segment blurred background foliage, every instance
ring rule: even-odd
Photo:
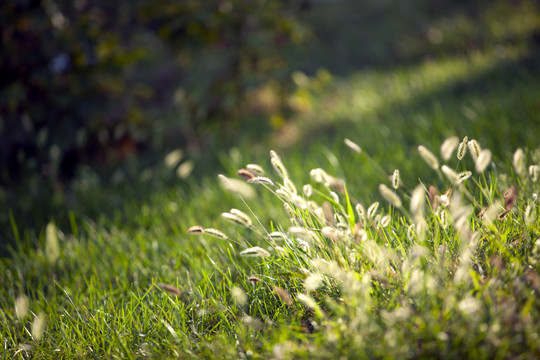
[[[184,1],[104,1],[6,0],[0,4],[1,42],[0,69],[0,182],[3,199],[24,223],[40,225],[44,220],[31,208],[40,207],[45,217],[53,209],[69,201],[73,180],[79,177],[97,177],[96,181],[123,178],[119,167],[130,167],[129,162],[152,163],[163,153],[175,148],[188,149],[195,153],[225,146],[235,139],[240,125],[253,127],[252,135],[268,127],[263,116],[269,112],[280,113],[283,109],[282,89],[288,86],[286,65],[278,50],[288,43],[301,43],[308,33],[296,18],[305,6],[303,2],[278,0]]]
[[[348,75],[365,68],[384,70],[400,65],[414,65],[425,61],[489,50],[503,58],[512,51],[529,54],[519,59],[538,76],[538,46],[540,42],[539,2],[532,0],[412,0],[408,1],[388,0],[242,0],[176,1],[154,0],[113,1],[97,0],[5,0],[0,3],[1,42],[0,63],[0,202],[4,210],[0,214],[0,235],[5,245],[13,236],[12,224],[39,229],[55,214],[82,208],[85,215],[93,217],[115,210],[127,199],[136,199],[150,194],[155,179],[176,181],[192,174],[216,173],[221,150],[247,143],[259,144],[275,132],[280,145],[290,145],[298,141],[299,134],[316,125],[328,136],[336,133],[321,125],[329,107],[336,121],[336,103],[354,93],[354,89],[336,85],[335,77]],[[409,101],[410,90],[386,93],[394,82],[391,78],[381,80],[379,97]],[[306,125],[299,130],[290,120],[303,115]],[[359,115],[350,105],[355,99],[340,106],[349,108],[348,121]],[[177,169],[171,178],[169,168]],[[115,185],[116,191],[105,190]]]

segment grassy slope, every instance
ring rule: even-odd
[[[453,135],[473,137],[494,153],[494,167],[482,188],[487,192],[480,201],[489,203],[511,184],[519,186],[519,199],[509,219],[485,231],[471,268],[470,281],[456,282],[453,277],[463,259],[461,240],[451,225],[448,231],[438,226],[440,214],[426,214],[433,235],[427,242],[417,241],[427,252],[421,260],[413,256],[414,244],[407,240],[407,224],[412,220],[381,202],[381,212],[393,214],[391,225],[383,231],[368,229],[376,253],[385,242],[402,257],[391,264],[380,264],[363,253],[368,246],[342,242],[346,245],[313,247],[313,256],[338,261],[345,273],[326,274],[322,289],[310,293],[305,290],[302,266],[315,271],[309,257],[291,245],[286,256],[263,261],[238,255],[245,246],[214,238],[187,235],[187,229],[194,224],[218,228],[240,242],[268,246],[254,230],[238,229],[218,216],[233,207],[256,214],[268,232],[273,224],[286,230],[290,222],[279,199],[260,189],[247,208],[237,197],[221,189],[216,178],[191,179],[188,185],[159,192],[146,204],[126,200],[118,216],[94,221],[75,216],[71,229],[59,229],[60,257],[54,261],[46,249],[56,231],[42,232],[38,249],[22,248],[0,264],[0,294],[2,351],[6,358],[74,358],[219,357],[288,358],[288,353],[308,357],[414,357],[441,354],[448,356],[503,357],[524,352],[524,357],[539,355],[537,312],[538,271],[533,244],[538,234],[538,218],[526,225],[523,214],[539,184],[512,175],[511,154],[518,147],[538,147],[539,68],[534,47],[506,46],[383,70],[369,70],[334,79],[324,86],[312,78],[298,96],[306,96],[311,107],[271,142],[289,146],[282,158],[298,188],[309,180],[309,170],[318,166],[346,180],[351,195],[366,206],[382,198],[376,188],[398,167],[404,181],[399,193],[408,208],[408,196],[420,178],[444,190],[450,183],[423,163],[415,148],[422,143],[435,152],[444,138]],[[233,176],[237,168],[256,161],[272,174],[264,147],[239,144],[239,151],[222,158],[227,175]],[[287,307],[272,289],[277,285],[292,293],[308,293],[319,301],[327,315],[317,316],[318,309],[298,303]],[[355,154],[341,142],[346,136],[363,146],[364,154]],[[29,313],[19,319],[14,304],[29,298]],[[37,314],[44,314],[47,323],[41,339],[34,325]],[[477,196],[481,192],[473,181],[484,182],[482,175],[475,174],[466,187]],[[242,288],[248,295],[247,305],[230,294],[233,287]],[[468,157],[463,162],[449,161],[453,169],[472,169],[473,161]],[[178,296],[156,288],[156,283],[172,284],[180,290]],[[411,276],[420,276],[425,284],[411,291]],[[254,273],[264,281],[254,286],[245,280]],[[482,223],[472,215],[471,226],[482,230]],[[447,245],[449,255],[441,255],[440,243]],[[17,224],[19,233],[24,234],[24,224]],[[368,275],[376,280],[368,287]],[[314,186],[326,195],[324,186]]]

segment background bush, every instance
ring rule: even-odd
[[[7,1],[2,3],[2,82],[1,113],[2,128],[0,180],[2,184],[16,184],[27,172],[35,172],[51,178],[72,178],[80,164],[116,163],[134,153],[158,151],[175,146],[197,145],[203,132],[215,123],[227,121],[227,128],[237,125],[247,110],[247,94],[279,75],[284,66],[275,50],[292,39],[301,41],[302,31],[294,15],[301,7],[295,2],[275,1],[255,2],[242,0],[195,2],[142,1]],[[269,104],[273,110],[280,107],[280,98]],[[164,131],[164,127],[173,127],[173,133]]]

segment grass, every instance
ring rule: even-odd
[[[539,357],[540,225],[536,195],[540,192],[540,182],[529,175],[529,165],[540,165],[537,139],[540,132],[538,113],[538,53],[533,45],[519,43],[482,49],[383,69],[368,69],[339,77],[323,71],[310,77],[297,73],[298,91],[291,100],[301,113],[260,144],[239,143],[237,148],[219,154],[222,163],[213,176],[201,176],[196,162],[195,174],[170,188],[171,168],[157,166],[159,175],[136,188],[141,192],[156,190],[144,201],[121,192],[103,195],[90,176],[77,184],[88,197],[88,207],[97,208],[108,198],[118,206],[115,212],[90,220],[83,213],[51,214],[51,224],[37,234],[13,220],[11,232],[17,245],[0,262],[1,358],[241,358],[245,359],[332,358],[535,358]],[[465,157],[459,161],[454,148],[448,161],[438,151],[444,139],[453,136],[473,138],[492,154],[491,162],[480,173],[468,147]],[[250,194],[236,183],[225,190],[216,173],[237,179],[236,171],[250,163],[260,164],[274,185],[252,184]],[[443,163],[455,172],[472,171],[471,177],[456,185],[441,169]],[[188,233],[193,225],[221,230],[227,238]],[[436,171],[422,159],[417,145],[424,145],[439,161]],[[438,208],[428,204],[430,186],[437,188]],[[360,145],[360,153],[344,144],[345,137]],[[267,153],[276,146],[281,158],[270,161]],[[237,226],[245,220],[233,208],[247,214],[252,226]],[[394,169],[399,169],[400,181],[393,188]],[[525,149],[523,160],[514,155],[517,148]]]
[[[259,185],[255,199],[243,198],[207,183],[200,187],[204,202],[195,197],[192,206],[178,206],[182,193],[159,194],[151,204],[126,209],[135,223],[123,229],[104,219],[98,223],[82,222],[68,237],[51,224],[41,239],[41,247],[3,262],[2,296],[3,322],[10,325],[2,330],[6,358],[100,357],[119,358],[176,357],[268,358],[311,357],[326,358],[338,355],[351,358],[440,357],[454,358],[460,356],[503,358],[519,354],[525,358],[537,356],[540,346],[537,331],[540,247],[536,240],[540,237],[537,203],[532,199],[539,185],[525,172],[518,176],[510,168],[507,176],[492,163],[485,173],[477,173],[460,184],[453,184],[437,169],[435,178],[454,190],[446,208],[442,196],[439,207],[432,209],[426,202],[425,183],[414,190],[416,206],[410,205],[412,193],[399,187],[389,194],[376,194],[379,206],[354,201],[358,191],[347,192],[340,181],[319,170],[312,172],[311,186],[293,196],[295,184],[271,173],[271,166],[265,165],[274,185]],[[201,221],[214,205],[240,208],[254,223],[241,228],[216,215],[205,217],[205,227],[215,227],[228,234],[230,241],[201,234],[189,236],[187,227]],[[519,196],[504,220],[495,219],[505,207],[503,191],[511,184],[520,187]],[[453,154],[449,164],[458,171],[466,168]],[[283,173],[281,160],[274,156],[273,166]],[[36,319],[46,319],[43,333],[36,325]],[[486,205],[490,206],[481,219],[476,214]],[[400,181],[385,181],[387,189]],[[365,153],[355,153],[358,158],[369,158]],[[242,188],[232,187],[233,192],[244,193]],[[399,195],[401,206],[392,196]]]

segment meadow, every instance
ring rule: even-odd
[[[458,42],[450,52],[382,67],[368,66],[361,70],[292,72],[295,89],[288,101],[296,111],[290,119],[273,118],[273,130],[253,142],[249,133],[239,134],[235,146],[217,151],[213,163],[189,158],[180,149],[163,155],[152,176],[140,170],[135,189],[103,192],[90,176],[76,180],[74,187],[84,193],[88,208],[99,209],[102,203],[112,201],[112,210],[91,218],[82,211],[51,215],[49,224],[37,232],[11,217],[10,230],[15,243],[0,261],[0,355],[6,359],[106,358],[135,359],[191,358],[250,359],[358,359],[429,358],[528,359],[540,357],[540,206],[538,198],[540,191],[540,57],[537,42],[517,41],[540,29],[540,16],[526,6],[515,9],[503,36],[485,19],[494,42],[470,49]],[[443,22],[435,40],[456,28]],[[456,15],[454,25],[468,29],[467,19]]]

